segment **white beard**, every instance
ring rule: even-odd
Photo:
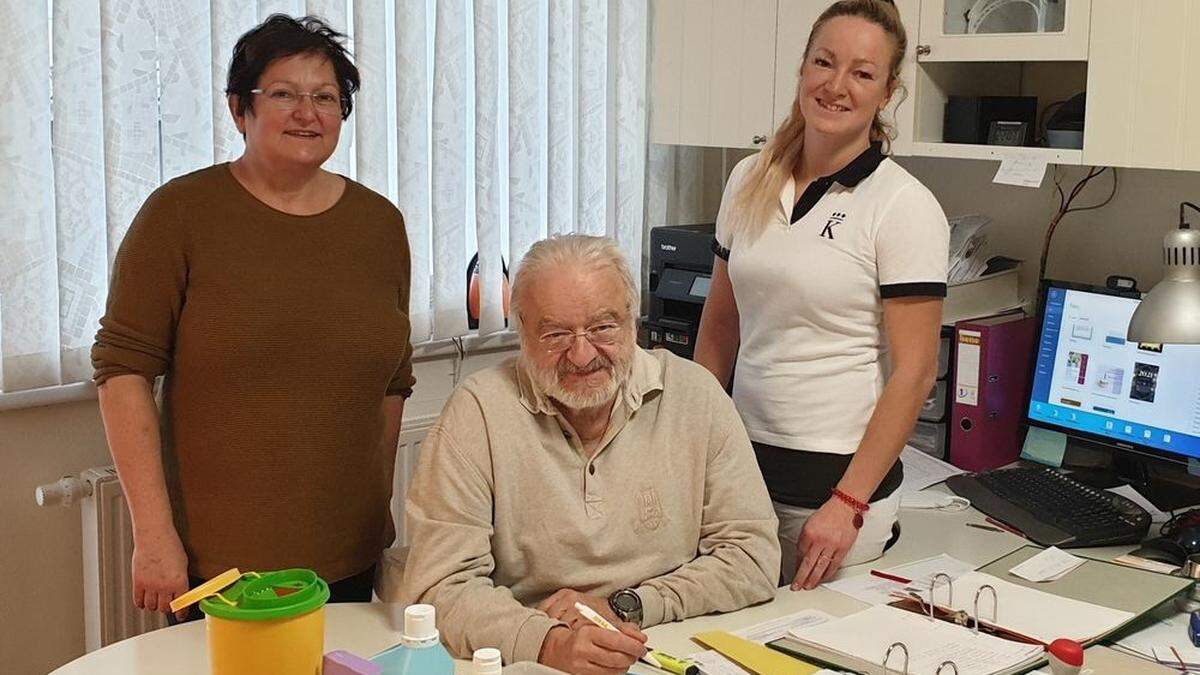
[[[521,359],[522,365],[538,387],[545,395],[572,410],[591,408],[610,403],[627,380],[631,369],[632,357],[632,350],[628,350],[611,360],[601,354],[584,368],[576,368],[564,360],[553,366],[540,368],[523,353]],[[593,372],[597,367],[607,370],[609,376],[603,384],[589,387],[583,390],[568,389],[561,384],[562,374]]]

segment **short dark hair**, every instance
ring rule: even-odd
[[[276,60],[300,54],[314,54],[326,56],[333,66],[339,89],[342,119],[347,119],[352,110],[352,96],[360,87],[360,78],[358,70],[351,61],[342,41],[347,36],[336,31],[322,20],[313,16],[305,16],[298,19],[279,13],[270,16],[264,21],[241,36],[235,45],[229,68],[225,93],[238,95],[237,111],[240,116],[254,108],[251,90],[257,88],[262,73]]]

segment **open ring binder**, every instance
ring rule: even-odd
[[[946,660],[948,661],[943,661],[935,672],[935,675],[942,675],[943,669],[949,666],[954,675],[958,675],[959,671],[956,664],[950,660]]]

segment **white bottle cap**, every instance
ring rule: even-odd
[[[502,669],[502,664],[500,650],[493,648],[482,648],[475,651],[473,657],[473,675],[501,675]]]
[[[402,640],[405,645],[411,647],[424,647],[431,646],[437,643],[439,639],[439,633],[436,627],[436,611],[432,605],[424,604],[409,605],[405,610],[404,629]]]

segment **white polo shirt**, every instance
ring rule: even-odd
[[[758,156],[747,157],[734,168],[726,187],[716,225],[716,252],[726,259],[740,318],[740,341],[733,386],[733,399],[753,441],[785,448],[846,455],[856,451],[884,385],[887,372],[887,344],[882,322],[882,298],[946,295],[949,229],[943,210],[927,188],[900,166],[882,154],[880,144],[875,143],[839,172],[813,181],[793,208],[796,185],[791,180],[780,193],[780,207],[760,238],[744,245],[731,230],[733,195]]]

